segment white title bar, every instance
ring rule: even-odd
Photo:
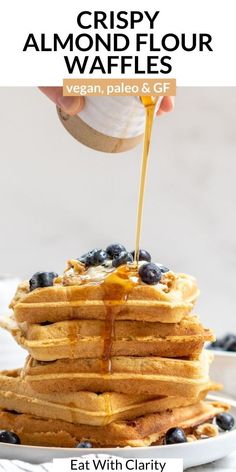
[[[1,63],[0,86],[11,86],[62,85],[63,79],[70,78],[155,78],[176,78],[178,86],[225,86],[236,85],[235,44],[235,0],[200,0],[193,2],[186,0],[156,0],[136,1],[132,8],[127,9],[128,1],[120,0],[115,8],[109,0],[92,1],[88,0],[84,3],[73,0],[67,2],[60,0],[42,0],[38,1],[26,0],[9,0],[1,5],[0,26],[0,55]]]

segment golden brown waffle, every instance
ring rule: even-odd
[[[11,305],[14,310],[15,319],[19,322],[35,323],[54,322],[72,319],[91,319],[104,320],[107,315],[107,306],[115,315],[117,320],[129,320],[171,323],[177,323],[191,311],[199,293],[195,278],[184,274],[174,274],[170,272],[163,275],[161,282],[154,286],[144,284],[138,278],[131,289],[130,287],[127,300],[119,299],[104,300],[104,287],[102,283],[90,282],[82,279],[80,273],[73,273],[57,279],[54,286],[45,288],[39,288],[29,292],[29,282],[25,282],[19,286]]]
[[[80,441],[89,440],[95,447],[144,446],[161,443],[167,430],[172,427],[181,427],[190,434],[195,426],[207,422],[220,412],[228,409],[227,405],[203,401],[208,391],[220,387],[209,382],[209,365],[213,356],[208,352],[201,353],[205,341],[214,339],[212,333],[202,327],[196,316],[189,316],[199,293],[195,279],[184,274],[164,273],[157,285],[147,285],[141,281],[136,264],[124,266],[114,269],[111,265],[87,268],[76,260],[71,260],[64,274],[54,280],[53,286],[31,290],[27,281],[21,284],[11,304],[14,311],[13,324],[5,326],[13,335],[19,344],[28,350],[30,354],[23,369],[7,372],[0,372],[0,427],[17,433],[23,444],[50,446],[75,447]],[[34,288],[38,283],[37,276],[34,282]]]
[[[196,397],[202,389],[204,384],[209,383],[209,363],[212,359],[212,355],[206,351],[201,356],[199,360],[194,360],[174,359],[155,357],[115,357],[111,358],[111,374],[102,373],[102,361],[98,359],[64,359],[51,362],[41,362],[29,357],[23,370],[23,375],[25,379],[36,392],[44,393],[60,391],[64,392],[85,390],[96,392],[107,392],[111,391],[128,394],[142,394],[175,396]]]
[[[200,400],[204,399],[209,391],[219,389],[219,386],[214,384],[206,384],[197,398],[173,397],[158,397],[139,395],[126,395],[112,392],[108,393],[98,394],[90,392],[77,392],[65,393],[59,392],[44,394],[37,394],[22,379],[20,370],[0,372],[0,408],[10,411],[14,410],[19,413],[24,413],[43,418],[48,418],[62,420],[77,424],[79,423],[100,426],[108,424],[114,421],[121,420],[131,419],[148,414],[178,407],[190,405],[196,403]]]
[[[191,431],[195,426],[208,421],[220,412],[227,411],[229,407],[225,404],[216,402],[200,402],[196,404],[141,417],[135,420],[114,422],[108,425],[102,427],[78,424],[78,425],[59,420],[45,419],[39,418],[26,414],[16,414],[12,412],[0,411],[0,420],[1,428],[15,432],[20,437],[22,444],[31,445],[63,447],[74,447],[80,442],[86,440],[90,441],[94,447],[105,447],[130,446],[134,447],[145,446],[161,442],[167,430],[172,427],[181,427],[187,432]]]
[[[213,341],[214,337],[211,331],[203,328],[196,316],[186,316],[178,323],[173,324],[156,322],[115,321],[115,334],[112,345],[111,356],[149,356],[174,357],[197,358],[202,350],[205,341]],[[75,320],[63,321],[46,325],[22,323],[20,327],[9,322],[2,323],[13,335],[18,343],[30,353],[32,357],[40,361],[49,361],[66,358],[87,358],[102,357],[104,346],[104,340],[105,322],[100,320]]]

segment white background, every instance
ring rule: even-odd
[[[28,33],[45,33],[50,36],[54,32],[58,33],[64,37],[70,33],[79,34],[79,29],[76,22],[77,13],[84,9],[111,9],[115,5],[108,0],[79,2],[75,0],[67,2],[60,0],[20,0],[9,0],[2,2],[0,18],[0,53],[1,63],[0,86],[25,85],[61,85],[63,78],[69,77],[63,60],[64,50],[56,53],[22,52]],[[183,32],[190,33],[197,32],[210,33],[213,37],[213,53],[185,52],[180,51],[173,53],[173,68],[172,77],[177,77],[177,85],[236,85],[235,48],[236,44],[235,33],[235,0],[200,0],[196,1],[182,0],[160,0],[155,3],[151,0],[142,1],[129,2],[130,10],[160,10],[161,12],[156,21],[157,28],[156,33],[161,36],[166,33],[174,33],[179,34]],[[126,10],[128,1],[119,0],[117,10]],[[142,32],[147,32],[148,23],[143,23]],[[118,73],[114,72],[112,77],[118,77]],[[117,30],[125,33],[127,30]]]

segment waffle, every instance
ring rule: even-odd
[[[110,373],[102,373],[103,365],[103,361],[98,359],[64,359],[51,362],[45,362],[37,361],[28,356],[23,372],[23,376],[26,382],[36,391],[42,393],[54,392],[79,391],[83,390],[97,392],[107,392],[111,391],[121,393],[129,394],[160,395],[173,396],[196,397],[202,389],[204,384],[209,383],[209,361],[210,363],[213,355],[206,351],[202,354],[198,360],[173,359],[157,357],[114,357],[110,359],[111,364]]]
[[[228,406],[220,403],[203,401],[209,390],[220,388],[209,381],[209,366],[213,355],[206,351],[201,353],[205,341],[214,339],[212,332],[203,328],[197,317],[189,315],[199,294],[195,278],[184,274],[163,273],[157,285],[147,285],[140,280],[138,268],[135,264],[123,265],[115,269],[109,260],[105,266],[87,267],[76,260],[70,260],[63,275],[55,279],[50,287],[38,288],[38,274],[31,281],[32,292],[28,281],[20,285],[10,305],[14,312],[12,320],[0,323],[12,333],[17,342],[30,353],[22,370],[0,372],[0,427],[17,433],[23,444],[63,447],[74,447],[83,440],[89,440],[94,447],[148,446],[154,444],[162,444],[166,431],[172,427],[182,427],[188,435],[200,424],[210,421],[216,414],[228,410]]]
[[[114,327],[115,334],[112,343],[111,356],[148,356],[197,358],[201,352],[205,341],[213,341],[214,337],[211,331],[203,328],[196,316],[187,316],[178,323],[173,324],[156,322],[116,321]],[[42,361],[51,361],[66,358],[101,358],[104,350],[104,342],[105,322],[100,320],[75,320],[63,321],[45,325],[23,323],[18,326],[10,320],[2,323],[13,335],[18,343],[30,353],[33,358]]]
[[[114,421],[131,419],[148,414],[182,406],[186,406],[196,403],[204,398],[210,390],[216,390],[220,388],[217,384],[206,384],[197,398],[173,397],[158,397],[139,395],[126,395],[112,392],[108,393],[98,394],[90,392],[82,392],[37,394],[21,379],[21,370],[0,372],[0,408],[10,411],[13,410],[19,413],[24,413],[43,418],[57,419],[77,424],[79,423],[97,426],[102,426],[110,423]]]
[[[29,291],[29,283],[25,282],[20,285],[10,306],[14,309],[14,315],[17,322],[37,323],[54,322],[75,319],[91,319],[104,320],[107,316],[107,307],[117,320],[129,320],[170,323],[177,323],[186,315],[190,313],[198,296],[199,292],[195,279],[188,275],[169,272],[163,275],[161,282],[153,286],[142,283],[137,276],[137,270],[135,277],[131,277],[125,281],[119,275],[119,271],[124,270],[125,265],[118,269],[110,275],[106,275],[100,282],[96,282],[94,278],[78,273],[84,270],[77,261],[70,261],[71,268],[61,277],[55,280],[54,286]],[[117,287],[125,290],[129,282],[128,296],[122,297],[121,292],[117,293]]]
[[[180,427],[184,429],[186,433],[190,432],[198,425],[208,421],[221,412],[228,411],[228,406],[222,403],[214,402],[200,402],[194,405],[182,407],[158,413],[147,415],[134,420],[120,421],[116,421],[103,427],[78,424],[73,424],[59,420],[38,418],[28,414],[18,414],[11,412],[0,410],[0,420],[1,428],[15,432],[20,437],[22,444],[29,445],[60,447],[74,447],[80,442],[84,440],[90,441],[94,447],[107,447],[130,446],[135,447],[146,446],[162,443],[164,435],[169,428],[174,427]]]

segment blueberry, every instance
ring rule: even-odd
[[[108,258],[108,256],[107,252],[101,249],[97,251],[94,255],[94,259],[95,265],[100,265],[104,263]]]
[[[236,352],[236,341],[233,342],[235,343],[233,343],[229,346],[227,347],[226,351],[235,352]]]
[[[179,428],[171,428],[166,432],[164,441],[166,445],[167,444],[174,444],[187,442],[187,439],[183,429]]]
[[[236,337],[234,334],[230,334],[230,333],[221,338],[219,338],[209,346],[209,348],[227,351],[236,352]]]
[[[91,448],[93,447],[91,442],[87,441],[82,441],[75,447],[78,448]]]
[[[139,250],[139,254],[138,259],[140,261],[144,261],[151,262],[151,257],[150,253],[147,252],[149,251],[144,250],[140,249],[142,250]],[[134,259],[135,256],[135,251],[134,251],[131,253]]]
[[[225,351],[231,351],[236,352],[236,336],[232,334],[231,334],[229,335],[228,335],[224,338],[223,347]]]
[[[5,430],[0,430],[0,442],[2,443],[19,444],[21,443],[20,439],[18,436],[18,435],[13,432]]]
[[[132,254],[126,251],[121,251],[118,256],[114,259],[113,258],[112,265],[114,267],[119,267],[121,265],[128,264],[126,263],[131,263],[133,262],[133,258]]]
[[[101,249],[93,249],[93,250],[79,257],[78,260],[83,263],[88,267],[92,266],[96,266],[100,265],[104,263],[104,261],[108,259],[108,255],[107,252]]]
[[[153,263],[146,263],[148,264],[143,264],[139,269],[139,274],[141,278],[142,281],[147,284],[152,285],[156,284],[160,281],[162,274],[161,270],[158,266]]]
[[[211,345],[210,345],[212,349],[225,350],[225,346],[228,342],[230,339],[232,335],[228,334],[221,338],[217,338],[213,343],[212,341]]]
[[[222,350],[222,347],[221,340],[218,340],[217,338],[217,340],[211,343],[208,347],[210,349],[218,349]]]
[[[78,258],[79,261],[83,263],[88,267],[93,265],[95,264],[95,260],[94,257],[98,249],[94,249],[84,254]]]
[[[231,414],[227,413],[221,413],[217,415],[215,419],[216,421],[217,426],[224,431],[228,431],[232,429],[234,426],[235,422],[234,418]]]
[[[213,343],[214,345],[214,347],[219,348],[225,349],[224,348],[224,346],[227,341],[228,341],[229,337],[229,335],[227,335],[222,338],[217,338],[217,340]]]
[[[222,348],[217,345],[217,341],[213,342],[206,346],[208,347],[205,348],[212,350],[216,349],[218,350],[222,350]]]
[[[97,253],[98,249],[94,249],[90,251],[83,256],[84,258],[84,262],[87,267],[89,267],[95,265],[95,254]]]
[[[163,273],[169,272],[169,269],[163,265],[159,263],[156,264],[157,266],[161,271]]]
[[[54,272],[38,272],[34,274],[29,281],[30,289],[30,291],[39,288],[52,286],[55,278],[58,277],[58,274]]]
[[[106,251],[108,255],[111,259],[116,258],[121,252],[126,251],[126,249],[123,245],[116,243],[109,245],[106,249]]]

